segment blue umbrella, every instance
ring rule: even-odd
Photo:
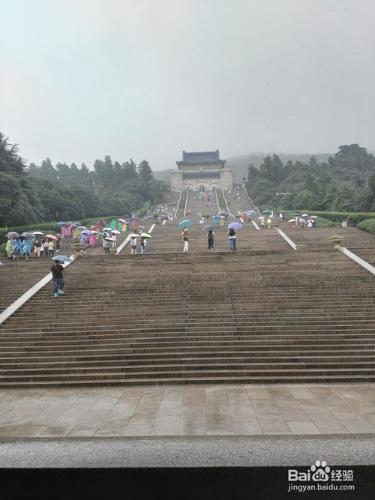
[[[81,230],[81,234],[85,234],[89,235],[93,233],[91,232],[93,231],[86,229],[82,231]]]
[[[177,225],[181,228],[190,227],[191,223],[191,220],[187,219],[186,219],[182,221]]]
[[[238,222],[233,222],[227,225],[228,229],[231,229],[238,230],[242,228],[242,224]]]
[[[62,262],[71,262],[71,261],[70,257],[63,255],[58,255],[54,257],[50,260],[56,261],[54,260],[58,260]]]

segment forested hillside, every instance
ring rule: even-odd
[[[147,161],[143,161],[137,166],[132,159],[121,164],[107,156],[102,160],[96,160],[91,171],[84,163],[79,167],[75,164],[68,165],[63,163],[52,164],[48,158],[40,165],[30,164],[28,168],[20,156],[18,147],[9,143],[8,139],[0,131],[0,226],[25,224],[60,219],[75,219],[116,214],[126,214],[162,200],[165,187],[163,183],[154,179],[152,169]]]
[[[337,153],[326,161],[319,161],[314,155],[307,162],[297,161],[291,161],[283,162],[279,156],[275,155],[265,157],[260,166],[250,165],[248,169],[247,188],[249,193],[260,207],[271,206],[277,208],[353,211],[375,211],[375,157],[357,144],[339,146]]]

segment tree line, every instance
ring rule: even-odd
[[[131,159],[122,163],[112,160],[110,156],[105,156],[104,160],[95,160],[92,171],[83,163],[79,168],[74,162],[70,165],[63,163],[53,164],[48,158],[39,165],[32,163],[28,166],[19,154],[19,149],[17,145],[10,144],[8,139],[0,131],[0,226],[19,225],[54,220],[66,220],[100,216],[128,214],[163,200],[163,193],[166,189],[165,184],[154,179],[153,173],[149,163],[145,160],[138,165]]]
[[[350,211],[375,211],[375,157],[357,144],[339,146],[337,153],[326,161],[319,163],[313,155],[307,163],[289,161],[284,164],[277,155],[265,157],[259,169],[252,165],[248,166],[247,190],[258,206],[263,208],[268,207],[283,209],[300,209]]]

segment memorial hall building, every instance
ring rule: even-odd
[[[231,191],[233,186],[232,172],[230,168],[225,168],[225,160],[220,159],[219,150],[214,151],[202,152],[189,152],[183,151],[182,161],[177,161],[178,171],[172,173],[171,178],[171,191],[180,191],[186,188],[190,188],[204,190],[210,190],[217,188]]]

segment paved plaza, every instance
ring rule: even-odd
[[[0,438],[46,437],[177,436],[304,435],[367,434],[375,433],[375,384],[313,384],[309,385],[207,385],[147,386],[56,389],[8,389],[0,391]]]

